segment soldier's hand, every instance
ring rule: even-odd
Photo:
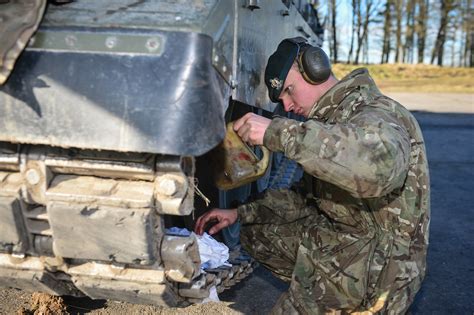
[[[267,118],[257,115],[253,113],[248,113],[234,123],[234,129],[242,139],[244,141],[252,145],[263,145],[263,140],[265,132],[271,122],[271,120]]]
[[[214,221],[218,222],[213,226],[211,228],[208,233],[212,235],[220,231],[220,230],[233,224],[237,221],[237,209],[221,209],[215,208],[200,216],[198,219],[195,226],[195,233],[199,235],[203,234],[207,223]]]

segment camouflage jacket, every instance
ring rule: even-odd
[[[430,211],[429,179],[427,159],[422,135],[418,124],[410,112],[395,101],[381,94],[366,69],[357,69],[338,82],[314,105],[306,122],[299,122],[284,118],[274,118],[264,136],[264,145],[273,151],[282,152],[289,158],[297,161],[312,178],[312,194],[304,196],[288,191],[286,201],[273,191],[267,191],[263,198],[239,207],[238,212],[242,223],[271,223],[276,216],[291,221],[317,214],[318,222],[303,235],[302,245],[308,258],[322,274],[316,276],[308,274],[307,266],[295,266],[293,277],[300,277],[298,285],[312,287],[324,273],[330,280],[319,294],[313,292],[315,303],[328,309],[404,311],[409,306],[420,286],[425,273]],[[271,210],[271,215],[261,216],[260,206]],[[305,206],[311,200],[317,207]]]

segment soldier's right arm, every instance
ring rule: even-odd
[[[334,184],[359,198],[369,198],[381,196],[390,192],[394,189],[402,186],[408,170],[408,163],[410,155],[410,138],[408,132],[394,114],[386,110],[370,106],[366,106],[364,110],[356,115],[347,123],[326,124],[316,120],[311,120],[301,123],[291,119],[279,118],[274,119],[265,133],[264,145],[273,151],[281,151],[289,158],[301,164],[306,172],[322,180]]]

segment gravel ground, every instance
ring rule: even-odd
[[[437,113],[465,113],[474,114],[474,94],[462,93],[451,94],[449,93],[407,93],[394,92],[386,94],[396,100],[412,111],[427,111]]]

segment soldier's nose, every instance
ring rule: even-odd
[[[287,99],[283,99],[285,100],[282,100],[283,106],[285,111],[288,112],[289,112],[291,107],[290,105],[291,105],[289,101]]]

